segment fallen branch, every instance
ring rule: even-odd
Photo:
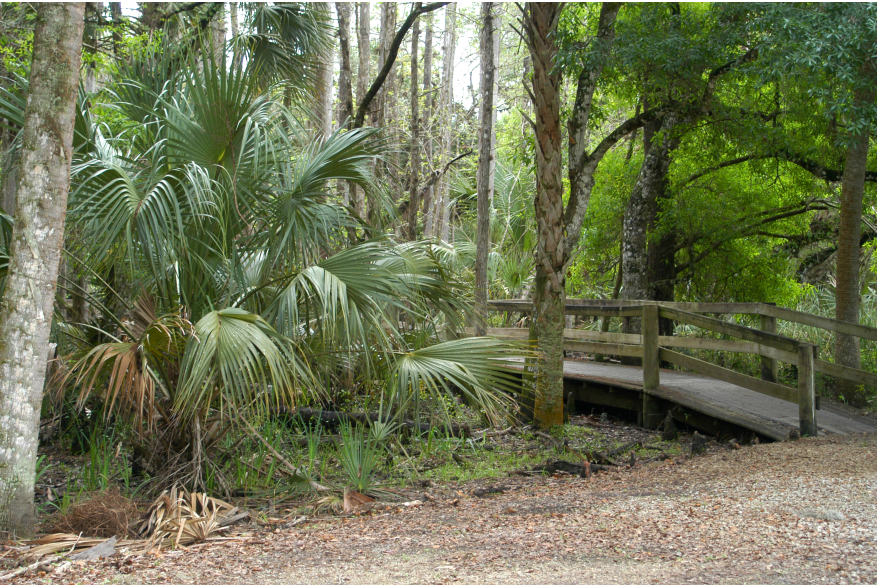
[[[55,556],[43,561],[39,561],[27,566],[23,566],[16,570],[0,577],[0,581],[8,581],[13,578],[31,571],[34,570],[43,565],[48,565],[61,560],[62,556]]]
[[[625,465],[615,460],[607,454],[599,451],[593,451],[592,455],[597,459],[601,460],[611,465],[617,467],[621,467]],[[594,460],[593,458],[590,460]]]

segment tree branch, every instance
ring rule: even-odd
[[[449,2],[438,2],[425,5],[417,3],[393,39],[387,58],[381,70],[366,94],[362,99],[357,110],[353,128],[362,128],[369,105],[379,92],[395,62],[400,47],[408,31],[420,15],[431,12],[449,4]]]
[[[684,181],[682,185],[687,185],[702,177],[710,174],[722,169],[742,163],[752,160],[765,158],[769,158],[769,155],[747,155],[723,162],[717,165],[704,169],[699,172],[692,175],[686,180]]]
[[[825,167],[815,161],[794,153],[787,149],[781,149],[771,155],[769,155],[795,164],[817,177],[829,182],[838,182],[842,180],[843,174],[843,170],[838,170]],[[871,171],[866,171],[865,176],[865,181],[870,182],[877,182],[877,172]]]
[[[474,153],[474,151],[469,151],[456,157],[448,162],[443,169],[434,171],[428,181],[420,187],[420,197],[422,198],[428,189],[436,184],[454,163]]]

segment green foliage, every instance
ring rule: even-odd
[[[345,472],[351,487],[360,493],[367,494],[380,490],[380,486],[376,484],[375,473],[380,463],[386,456],[385,444],[376,435],[372,435],[365,427],[358,423],[354,425],[349,422],[343,422],[340,428],[341,439],[337,446],[339,460]]]

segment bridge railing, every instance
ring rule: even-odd
[[[649,420],[649,415],[659,411],[650,407],[648,390],[656,390],[660,385],[660,362],[664,361],[754,391],[798,404],[801,435],[816,435],[816,406],[814,373],[819,372],[861,384],[877,386],[877,375],[818,359],[818,345],[776,334],[778,319],[834,332],[838,332],[877,341],[877,329],[760,303],[682,303],[621,300],[567,300],[566,315],[578,316],[633,317],[642,319],[641,334],[629,334],[571,329],[564,329],[565,350],[598,354],[615,355],[641,358],[643,363],[644,425],[654,427],[658,423]],[[671,349],[682,348],[755,354],[761,357],[761,380]],[[728,340],[683,336],[660,336],[658,323],[662,318],[740,339]],[[489,302],[492,311],[528,313],[532,310],[532,302],[519,300],[497,300]],[[760,330],[706,316],[702,314],[743,314],[760,316]],[[798,374],[797,389],[777,382],[778,362],[796,365]],[[487,334],[527,340],[530,330],[519,328],[488,328]]]

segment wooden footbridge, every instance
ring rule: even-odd
[[[877,387],[877,374],[820,360],[817,345],[776,334],[778,320],[877,341],[877,329],[760,303],[676,303],[618,300],[567,300],[566,313],[575,317],[640,318],[642,335],[566,328],[564,350],[591,354],[600,359],[604,356],[638,357],[642,364],[641,368],[599,361],[565,360],[565,392],[578,402],[633,411],[642,425],[654,429],[670,414],[674,419],[710,433],[728,432],[777,440],[787,439],[794,428],[804,435],[877,432],[875,420],[857,416],[853,410],[822,410],[815,392],[815,373],[819,372],[860,385]],[[762,378],[753,377],[692,356],[691,350],[705,350],[759,355]],[[659,320],[670,320],[679,325],[689,325],[723,338],[659,335]],[[513,316],[531,313],[532,302],[516,300],[490,301],[490,310],[504,313],[508,323]],[[758,316],[759,329],[711,317],[704,314]],[[779,362],[796,366],[797,387],[785,385],[778,381]],[[527,340],[530,331],[523,328],[490,328],[488,335]],[[661,363],[673,365],[683,370],[660,369]]]

